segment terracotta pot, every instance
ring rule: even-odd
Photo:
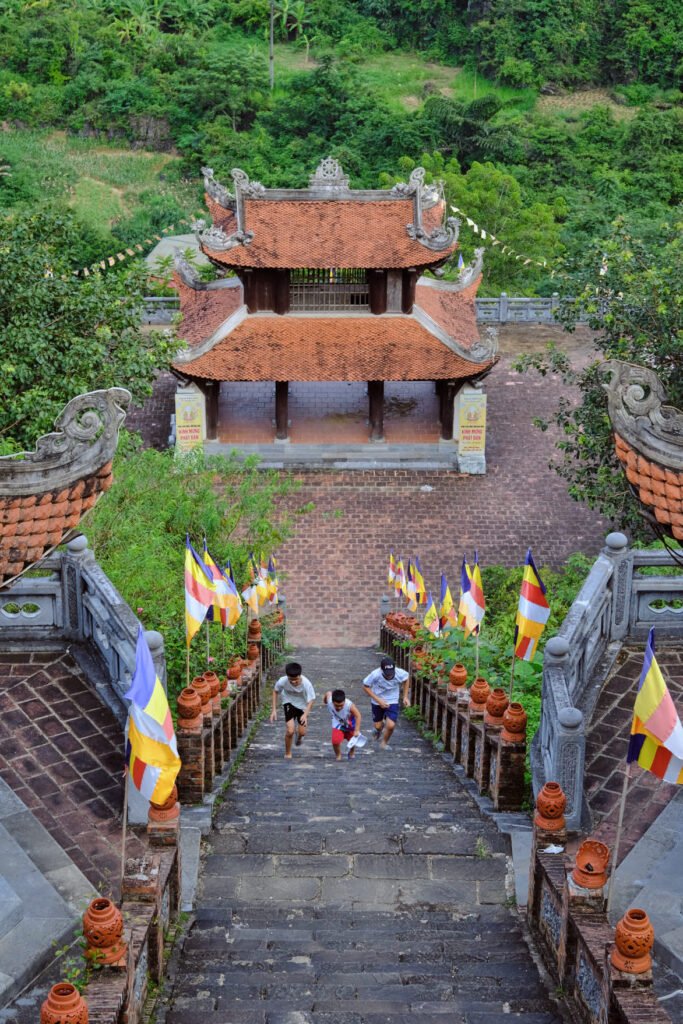
[[[259,619],[252,619],[249,624],[248,629],[248,641],[254,641],[261,640],[262,636],[262,626]]]
[[[150,802],[150,806],[148,814],[148,820],[156,822],[166,822],[176,820],[180,815],[180,805],[178,801],[178,794],[177,787],[174,785],[170,795],[164,803],[158,804]]]
[[[448,681],[449,683],[448,690],[453,693],[463,689],[465,687],[467,680],[467,671],[464,665],[460,663],[455,663],[450,671]]]
[[[487,681],[482,677],[477,677],[472,684],[470,691],[470,706],[471,710],[479,712],[484,711],[490,692],[490,687]]]
[[[202,704],[200,696],[193,687],[185,687],[180,693],[177,699],[178,717],[178,728],[189,729],[195,728],[201,723],[202,713]]]
[[[202,676],[194,677],[191,686],[200,697],[202,708],[202,713],[205,720],[210,719],[212,715],[211,692],[211,688],[209,684]]]
[[[534,817],[534,824],[546,831],[562,831],[565,827],[564,811],[566,807],[566,797],[560,785],[555,782],[548,782],[542,788],[536,800],[536,813]]]
[[[238,659],[229,666],[227,673],[227,678],[230,680],[235,680],[239,679],[242,671],[241,661],[242,660]]]
[[[503,728],[501,733],[501,737],[504,741],[516,743],[524,743],[526,735],[527,716],[522,705],[516,702],[510,703],[503,716]]]
[[[247,651],[247,655],[249,663],[257,661],[259,657],[260,651],[258,644],[252,642],[248,644]]]
[[[40,1009],[40,1024],[88,1024],[88,1009],[84,999],[73,985],[67,982],[59,982],[50,989],[47,996]]]
[[[217,674],[212,671],[208,671],[203,674],[203,677],[210,687],[210,696],[212,707],[216,710],[220,710],[220,699],[219,694],[220,684],[220,680]]]
[[[96,959],[99,964],[112,964],[118,962],[126,952],[127,944],[122,940],[123,920],[121,912],[111,899],[104,897],[96,897],[90,903],[83,916],[83,933],[87,944],[84,956],[89,959]]]
[[[219,678],[220,685],[219,686],[219,699],[223,698],[227,695],[228,689],[228,679],[227,674],[225,676],[221,675]]]
[[[501,688],[494,688],[489,695],[486,704],[486,712],[484,718],[485,723],[496,728],[502,726],[503,716],[509,704],[509,700],[505,691]]]
[[[572,878],[578,886],[588,889],[601,889],[607,882],[607,867],[610,855],[610,850],[606,845],[596,840],[588,839],[581,844],[576,855],[576,863],[572,873]]]
[[[650,952],[654,942],[654,930],[647,914],[643,909],[631,908],[616,925],[615,938],[616,948],[612,951],[611,960],[614,967],[623,972],[636,975],[641,974],[651,969],[652,963]]]

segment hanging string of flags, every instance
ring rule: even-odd
[[[81,275],[87,278],[92,273],[101,269],[105,270],[129,258],[139,256],[164,239],[161,236],[174,234],[179,226],[192,227],[193,221],[182,218],[175,223],[161,229],[161,234],[154,234],[150,237],[144,239],[144,243],[137,243],[120,251],[114,255],[110,255],[86,267],[83,267],[73,272],[76,276]]]
[[[463,211],[455,206],[451,205],[451,210],[456,214],[460,215],[466,222],[469,228],[476,234],[480,236],[482,240],[489,241],[492,247],[500,246],[503,254],[521,262],[525,266],[532,264],[546,269],[548,265],[545,259],[540,261],[520,253],[512,247],[504,243],[489,231],[484,229],[479,225]],[[551,271],[551,276],[554,276],[555,272]]]

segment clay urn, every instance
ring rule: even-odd
[[[248,641],[259,641],[262,637],[262,626],[259,619],[253,619],[249,622],[248,629]]]
[[[228,679],[227,674],[225,676],[221,675],[219,677],[219,700],[227,696],[228,690]]]
[[[507,694],[503,688],[496,688],[491,690],[486,703],[486,710],[484,718],[485,724],[494,727],[501,727],[503,723],[503,716],[509,704],[509,700]]]
[[[170,794],[166,801],[160,804],[150,802],[150,806],[148,814],[148,821],[153,822],[164,823],[178,819],[180,815],[180,805],[178,801],[178,793],[177,786],[174,785]]]
[[[465,667],[462,663],[457,663],[450,669],[448,680],[448,687],[449,693],[457,693],[465,688],[467,680],[467,671]]]
[[[503,728],[501,734],[501,738],[505,741],[515,743],[524,743],[526,735],[527,720],[527,716],[521,703],[513,702],[509,704],[503,716]]]
[[[534,825],[549,832],[564,830],[565,824],[564,811],[566,807],[566,797],[560,785],[555,782],[548,782],[541,789],[536,800],[536,813],[534,817]]]
[[[258,660],[260,651],[258,644],[252,642],[248,644],[247,651],[247,656],[249,663],[254,662]]]
[[[88,1024],[88,1009],[85,1001],[73,984],[66,982],[59,982],[50,989],[47,996],[40,1009],[40,1024]]]
[[[219,694],[220,686],[220,680],[217,674],[212,671],[208,671],[203,674],[203,677],[210,687],[210,698],[212,707],[216,710],[220,710],[220,698]]]
[[[211,719],[212,715],[211,692],[211,688],[208,682],[201,675],[192,680],[192,687],[199,696],[201,701],[202,709],[202,713],[205,720]]]
[[[179,694],[177,699],[178,719],[178,728],[189,730],[194,729],[201,726],[202,714],[202,704],[200,696],[196,691],[194,687],[185,687]]]
[[[487,681],[482,677],[477,677],[472,684],[470,691],[470,711],[482,713],[485,709],[490,692],[490,687]]]
[[[119,962],[127,951],[127,944],[122,940],[123,926],[123,918],[121,912],[111,899],[104,897],[96,897],[90,903],[83,916],[83,934],[86,942],[85,957],[96,961],[103,966]]]
[[[228,679],[232,681],[239,679],[242,671],[242,664],[240,658],[235,658],[230,661],[227,673]]]
[[[607,870],[610,854],[609,848],[601,842],[592,839],[588,839],[581,843],[576,855],[576,862],[572,874],[572,878],[576,885],[586,889],[601,889],[607,882]]]
[[[643,909],[633,908],[626,912],[617,924],[615,932],[615,941],[616,945],[611,955],[611,963],[617,969],[625,973],[637,975],[650,970],[652,966],[652,961],[650,953],[654,942],[654,930],[647,914]]]

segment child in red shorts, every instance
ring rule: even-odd
[[[332,720],[332,733],[331,740],[337,762],[342,759],[341,746],[342,742],[360,734],[361,714],[357,708],[340,688],[325,693],[323,700],[330,712]],[[352,758],[356,751],[352,747],[348,752],[348,759]]]

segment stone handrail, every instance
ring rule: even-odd
[[[477,321],[487,323],[557,323],[555,314],[563,300],[555,293],[551,298],[527,297],[512,297],[503,292],[499,297],[475,298]],[[146,324],[170,324],[180,305],[178,296],[151,296],[145,298],[142,316],[142,322]],[[585,322],[584,317],[578,322]]]
[[[46,576],[25,576],[8,589],[0,591],[0,623],[5,639],[11,643],[64,640],[76,643],[74,651],[78,658],[86,658],[89,678],[104,701],[122,723],[128,711],[122,697],[129,687],[135,665],[138,620],[96,561],[84,535],[69,542],[65,551],[51,555],[40,563],[39,569],[46,572]],[[166,684],[166,671],[162,636],[150,630],[146,636],[159,677]]]
[[[583,783],[585,748],[585,730],[603,685],[625,640],[643,642],[652,624],[657,626],[659,637],[670,639],[683,639],[683,575],[645,575],[643,569],[672,568],[676,564],[667,551],[631,550],[623,533],[611,533],[557,634],[547,642],[544,653],[541,722],[530,752],[535,796],[546,781],[559,782],[567,797],[566,817],[568,829],[579,830],[585,810],[583,803]]]

